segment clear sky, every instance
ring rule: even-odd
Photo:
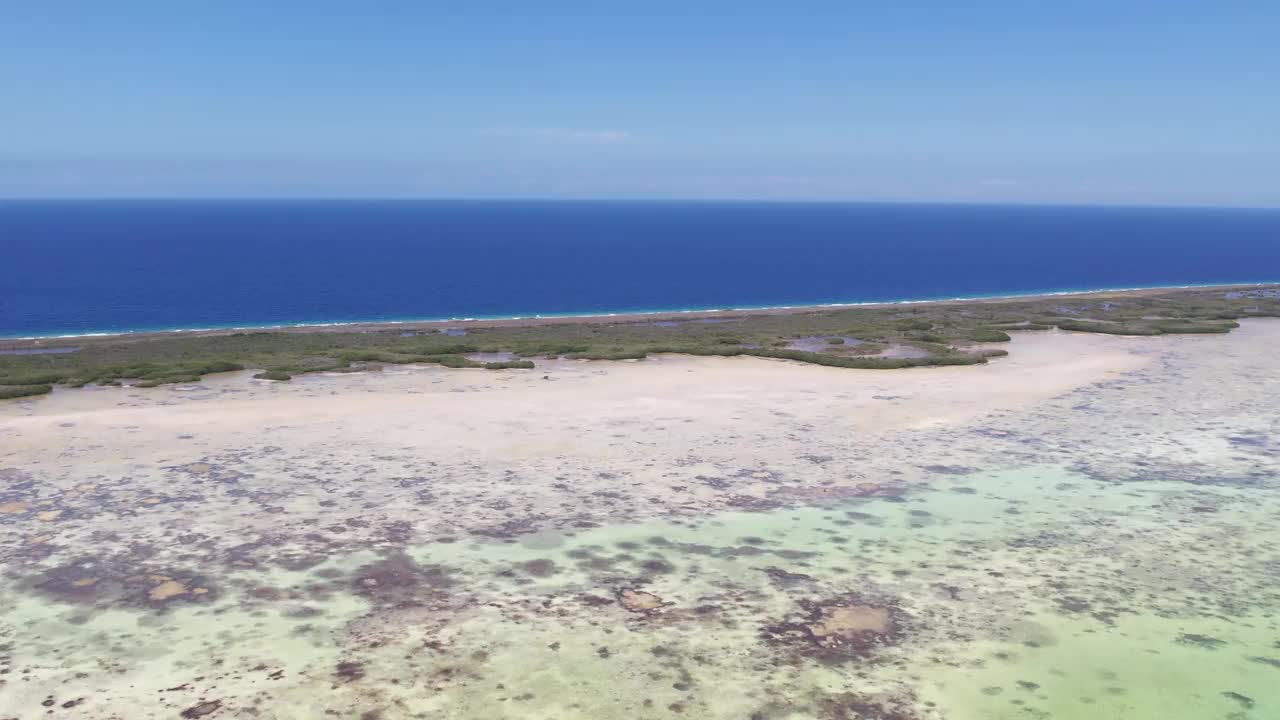
[[[764,2],[740,1],[518,2],[136,1],[0,0],[0,196],[485,197],[731,198],[1124,203],[1280,206],[1280,2],[1104,0],[988,2]]]

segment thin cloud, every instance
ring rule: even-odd
[[[1021,180],[1008,178],[993,177],[980,180],[978,184],[983,187],[988,188],[1008,188],[1021,187],[1025,184]]]
[[[542,139],[550,141],[607,144],[627,143],[635,139],[629,131],[610,129],[586,129],[543,127],[532,128],[526,127],[494,127],[484,129],[482,134],[505,137]]]
[[[771,175],[762,178],[767,184],[775,186],[800,186],[811,185],[817,182],[815,178],[803,176],[775,175]]]

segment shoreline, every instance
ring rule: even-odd
[[[18,336],[0,336],[0,349],[9,350],[40,347],[50,340],[96,341],[101,340],[141,340],[172,336],[181,337],[217,336],[248,332],[319,333],[332,332],[374,332],[384,330],[422,330],[512,327],[586,323],[603,324],[620,324],[646,321],[687,320],[814,313],[823,311],[859,308],[881,308],[905,305],[928,307],[969,303],[990,303],[1043,300],[1058,297],[1140,297],[1184,290],[1243,290],[1280,288],[1280,281],[1247,283],[1219,283],[1052,291],[1002,295],[789,305],[672,310],[634,311],[436,319],[421,319],[291,323],[224,327],[135,330]]]

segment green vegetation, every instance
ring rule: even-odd
[[[535,365],[533,361],[527,360],[511,360],[513,361],[489,362],[483,364],[484,368],[490,370],[521,369],[534,369]]]
[[[992,328],[982,327],[978,327],[968,333],[968,338],[976,342],[1007,342],[1011,341],[1011,337],[1005,331]]]
[[[977,354],[961,353],[944,353],[922,358],[889,358],[858,356],[838,356],[795,350],[749,350],[742,353],[756,356],[792,360],[833,367],[869,369],[897,369],[913,367],[981,364],[986,359]]]
[[[44,363],[0,362],[0,386],[33,386],[57,384],[79,387],[92,383],[107,384],[111,381],[126,378],[136,380],[139,387],[150,387],[168,383],[193,382],[208,374],[244,370],[244,365],[224,360],[190,360],[191,353],[183,353],[183,357],[167,362],[162,361],[106,362],[94,363],[90,362]],[[29,367],[33,365],[42,365],[46,367]],[[26,356],[15,356],[20,360]]]
[[[931,320],[927,318],[907,318],[898,320],[893,322],[892,326],[899,330],[905,331],[914,330],[929,330],[936,324]]]
[[[258,373],[253,376],[256,379],[262,379],[276,381],[286,381],[291,379],[292,375],[286,371],[278,369],[271,369],[266,371]]]
[[[981,363],[1005,353],[976,343],[1009,342],[1010,333],[1059,329],[1083,332],[1131,335],[1229,332],[1245,317],[1280,317],[1280,293],[1273,288],[1239,291],[1210,288],[1028,299],[821,309],[792,313],[721,315],[712,323],[693,319],[658,324],[648,319],[624,318],[471,328],[464,339],[431,329],[406,336],[403,328],[330,331],[293,330],[200,335],[128,336],[78,339],[79,352],[59,354],[0,355],[0,397],[16,397],[47,392],[50,385],[116,384],[123,381],[140,386],[193,382],[208,374],[252,368],[262,370],[255,377],[283,381],[302,373],[376,370],[386,364],[428,363],[450,368],[504,370],[534,368],[533,358],[560,357],[591,360],[639,360],[657,353],[775,358],[835,367],[882,369]],[[829,338],[819,353],[787,348],[792,340],[812,337]],[[928,353],[925,357],[902,358],[880,355],[896,346],[908,346]],[[480,363],[468,354],[510,352],[517,360]],[[32,341],[0,342],[16,348],[35,346]]]
[[[0,385],[0,399],[6,399],[24,397],[45,394],[52,391],[52,384],[37,384],[35,385]]]
[[[571,353],[564,356],[570,359],[599,360],[610,360],[614,361],[643,359],[651,352],[678,352],[678,350],[672,349],[652,348],[648,350],[629,350],[618,348],[595,351],[587,351]]]
[[[1021,331],[1032,331],[1049,330],[1054,329],[1054,325],[1032,322],[1023,322],[1019,323],[1012,323],[994,326],[993,329],[1004,331],[1014,330]]]
[[[1077,320],[1061,320],[1056,323],[1057,327],[1063,330],[1120,335],[1149,336],[1165,334],[1203,334],[1226,333],[1240,326],[1237,322],[1197,322],[1189,320],[1161,319],[1130,322],[1122,322],[1112,323]]]

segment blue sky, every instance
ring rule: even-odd
[[[521,2],[517,3],[349,2],[0,2],[0,196],[475,197],[721,198],[1178,204],[1280,206],[1280,2],[950,2]]]

